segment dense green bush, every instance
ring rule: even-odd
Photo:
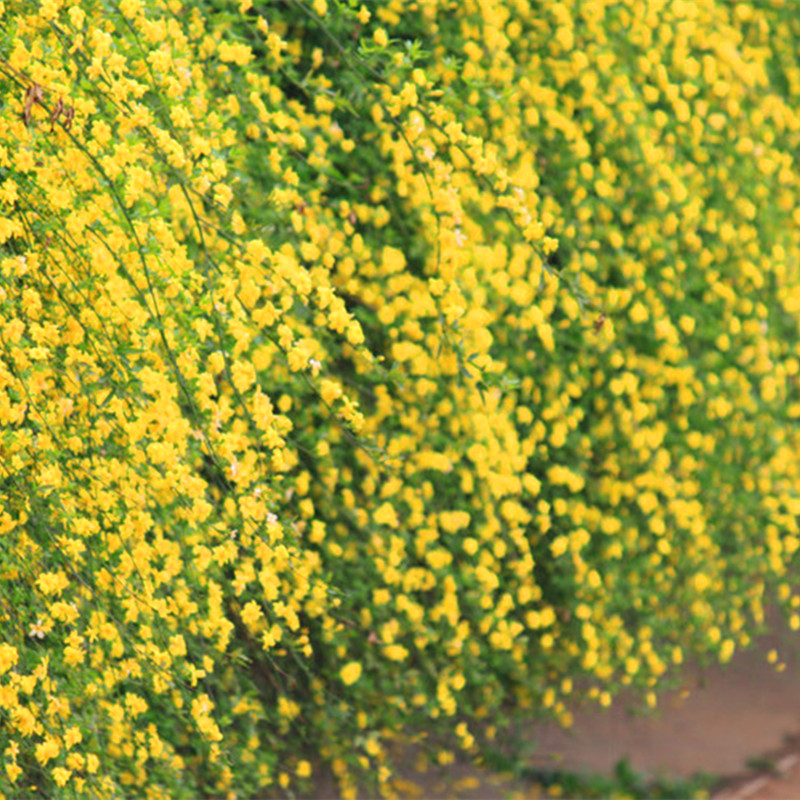
[[[302,787],[320,756],[350,797],[359,781],[392,795],[391,742],[423,731],[437,743],[430,755],[445,764],[459,748],[473,756],[510,712],[569,721],[574,696],[608,704],[624,685],[642,689],[649,703],[685,655],[726,660],[763,624],[764,604],[777,599],[800,628],[791,568],[798,546],[798,329],[800,73],[795,45],[800,24],[789,3],[658,0],[530,0],[270,3],[162,0],[0,2],[0,508],[0,729],[8,794],[35,787],[45,795],[247,796]]]

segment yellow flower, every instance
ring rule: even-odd
[[[55,739],[49,736],[45,741],[37,745],[35,749],[36,760],[43,765],[47,764],[47,762],[57,757],[60,751],[60,747]]]
[[[52,770],[53,779],[59,787],[65,786],[69,779],[72,773],[71,770],[61,767],[57,767]]]
[[[340,677],[345,685],[351,685],[358,681],[362,673],[362,665],[358,662],[353,661],[345,665],[340,671]]]
[[[254,627],[262,616],[261,607],[254,601],[249,601],[244,607],[241,614],[243,622],[250,628]]]
[[[384,653],[389,660],[399,662],[404,661],[408,655],[408,649],[398,644],[392,644],[384,647]]]
[[[0,674],[3,674],[17,664],[18,660],[18,651],[14,646],[4,643],[0,645]]]
[[[70,584],[66,575],[63,571],[43,573],[37,580],[37,584],[41,591],[46,594],[60,594]]]

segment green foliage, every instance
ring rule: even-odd
[[[360,783],[391,796],[393,747],[417,731],[431,734],[430,756],[445,765],[458,749],[474,757],[513,714],[551,716],[569,726],[575,694],[607,705],[624,686],[637,689],[651,706],[686,656],[726,661],[764,624],[764,604],[776,599],[798,628],[800,599],[790,578],[800,544],[799,380],[800,244],[798,17],[788,3],[597,0],[385,3],[138,0],[28,3],[0,2],[0,597],[0,736],[7,793],[170,797],[294,791],[308,786],[312,760],[325,760],[348,798]],[[627,792],[645,790],[624,768],[618,777]]]

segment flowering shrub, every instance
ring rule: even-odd
[[[797,19],[788,2],[596,0],[384,3],[139,0],[5,0],[0,10],[0,677],[2,784],[10,796],[35,787],[45,796],[246,796],[302,788],[318,758],[330,765],[345,797],[363,780],[392,795],[391,742],[423,730],[437,742],[433,757],[446,764],[457,747],[472,755],[512,708],[569,722],[572,688],[606,706],[623,685],[653,693],[687,653],[726,661],[762,625],[764,604],[776,598],[800,628],[790,568],[800,542],[798,347],[800,238]]]

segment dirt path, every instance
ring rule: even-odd
[[[779,753],[784,749],[786,737],[800,733],[800,636],[782,625],[773,635],[761,637],[751,650],[735,655],[729,665],[712,667],[702,674],[696,671],[687,676],[685,691],[670,693],[660,701],[659,714],[651,716],[631,716],[624,707],[616,706],[607,712],[589,711],[577,714],[573,731],[564,731],[552,726],[535,726],[530,733],[540,752],[536,763],[572,769],[606,772],[621,758],[628,758],[634,770],[653,775],[662,773],[686,778],[698,772],[731,775],[748,771],[748,762],[764,754]],[[780,671],[766,660],[767,652],[776,649],[785,667]]]
[[[653,777],[689,778],[702,771],[727,778],[714,800],[800,800],[800,635],[777,623],[775,633],[760,638],[752,649],[735,655],[730,664],[687,673],[684,689],[664,696],[655,715],[633,716],[622,703],[604,711],[594,709],[576,712],[574,726],[569,732],[552,725],[536,725],[518,731],[525,750],[532,752],[529,763],[534,768],[575,770],[582,773],[609,774],[621,759],[627,759],[636,772]],[[466,765],[455,765],[444,770],[421,775],[407,774],[420,786],[420,797],[499,798],[535,796],[532,788],[519,780],[505,779]],[[779,652],[780,671],[766,659],[771,649]],[[410,789],[401,796],[413,796]]]
[[[734,782],[714,794],[713,800],[798,800],[800,796],[800,741],[795,740],[785,752],[776,756],[767,770]]]
[[[712,800],[800,800],[800,635],[775,622],[774,633],[760,638],[749,651],[737,653],[728,665],[687,672],[683,689],[663,695],[656,713],[645,716],[630,714],[623,701],[606,710],[594,709],[575,712],[575,726],[568,732],[554,725],[537,724],[518,730],[522,752],[531,753],[524,763],[530,768],[610,775],[618,762],[625,758],[635,772],[651,777],[690,778],[702,772],[725,778]],[[529,782],[460,763],[422,773],[415,771],[410,757],[397,788],[400,798],[457,798],[471,800],[539,797],[539,791]],[[316,798],[336,796],[332,783],[317,786]],[[772,649],[778,652],[780,671],[766,659]]]

